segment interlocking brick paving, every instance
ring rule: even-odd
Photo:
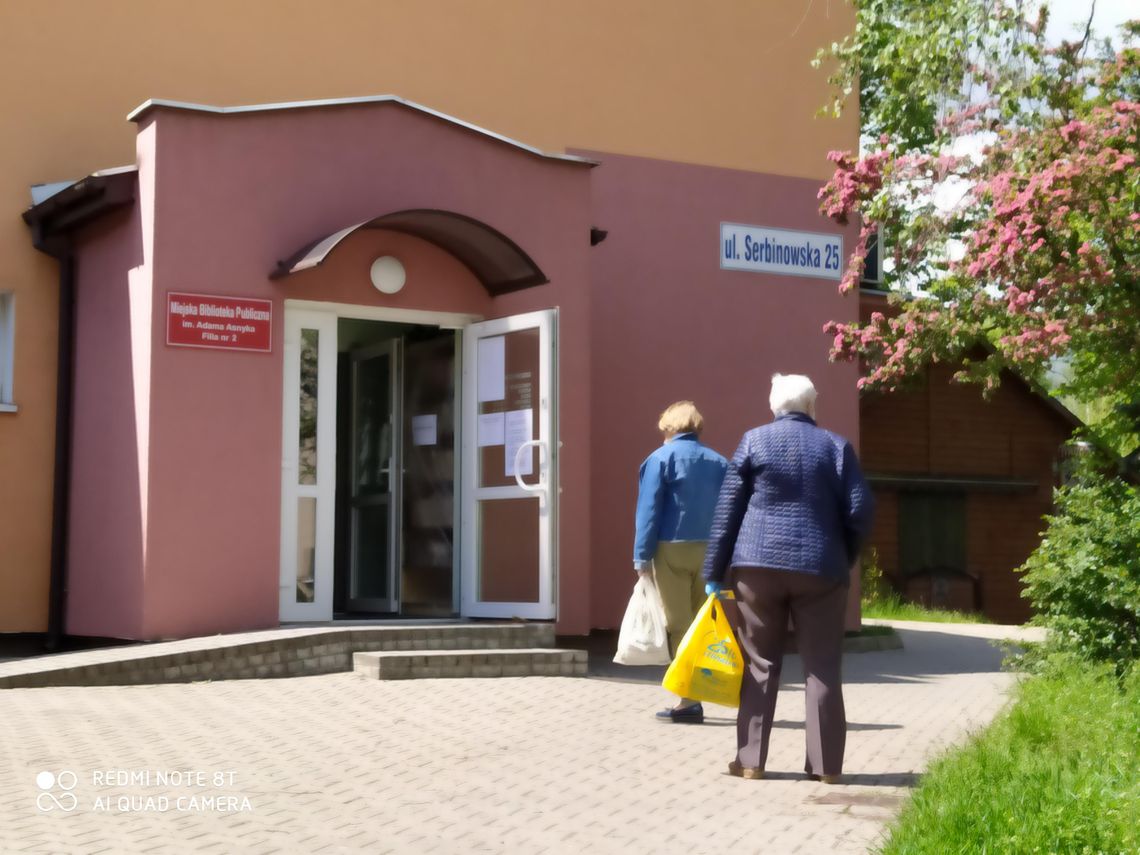
[[[863,853],[879,836],[931,755],[989,721],[1002,704],[1013,677],[998,670],[1001,654],[973,627],[942,626],[903,630],[904,650],[847,656],[845,697],[850,724],[845,785],[828,786],[803,779],[803,698],[797,659],[786,664],[766,780],[741,780],[724,774],[734,748],[733,710],[708,706],[705,726],[660,725],[652,717],[668,698],[653,681],[547,677],[384,682],[349,673],[283,679],[118,687],[11,689],[0,693],[0,851],[57,853],[484,852],[708,852],[714,848],[767,853]],[[204,786],[189,786],[155,782],[155,772],[205,772]],[[66,774],[41,790],[38,773],[75,772],[75,786]],[[147,772],[153,780],[118,783],[115,772]]]

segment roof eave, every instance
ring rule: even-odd
[[[291,110],[349,106],[366,104],[392,103],[435,118],[513,147],[540,158],[584,166],[591,168],[598,165],[598,161],[580,156],[547,152],[474,124],[395,95],[381,95],[259,104],[225,107],[162,99],[149,99],[130,112],[127,117],[129,121],[138,122],[155,109],[160,108],[220,115],[232,115]]]
[[[134,203],[137,167],[128,166],[94,172],[23,212],[22,217],[32,230],[35,246],[48,254],[57,255],[75,231],[89,224],[111,210]]]

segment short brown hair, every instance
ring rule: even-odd
[[[664,433],[680,434],[685,433],[700,433],[703,428],[703,419],[693,402],[685,400],[673,403],[666,408],[659,418],[658,429]]]

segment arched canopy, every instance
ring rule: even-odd
[[[414,235],[446,251],[468,267],[492,296],[547,283],[548,279],[529,256],[501,232],[476,219],[452,212],[432,209],[414,209],[390,213],[343,229],[313,242],[285,261],[280,261],[269,277],[275,279],[321,265],[337,245],[350,235],[362,229],[375,229],[396,231]]]

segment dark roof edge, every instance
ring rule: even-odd
[[[875,473],[867,472],[866,480],[874,486],[903,489],[910,488],[928,488],[933,490],[970,489],[985,492],[1015,492],[1037,490],[1040,481],[1031,479],[999,478],[980,476]]]
[[[1038,398],[1073,428],[1082,428],[1087,427],[1086,423],[1070,410],[1058,399],[1052,395],[1038,383],[1026,378],[1016,371],[1008,366],[1003,366],[1002,373],[1008,376],[1025,387],[1031,394]],[[859,291],[860,297],[885,298],[895,292],[861,287]],[[995,349],[987,341],[978,345],[992,353]]]
[[[55,243],[81,227],[90,223],[108,211],[132,203],[135,198],[137,167],[132,165],[97,171],[75,182],[36,205],[30,206],[22,215],[25,222],[32,228],[36,247],[50,254],[57,254]]]

